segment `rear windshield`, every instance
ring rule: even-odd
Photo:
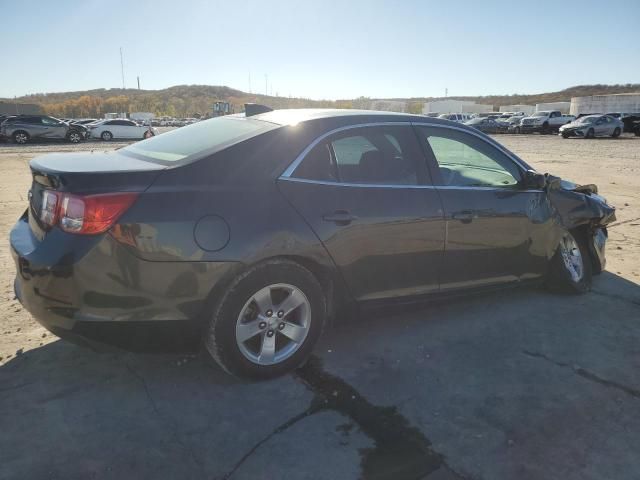
[[[187,158],[215,152],[233,144],[278,127],[278,125],[237,116],[226,116],[195,123],[133,144],[122,149],[122,152],[133,154],[138,157],[165,162],[178,162]]]

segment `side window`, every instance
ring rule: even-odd
[[[334,156],[339,180],[344,182],[366,184],[415,185],[418,181],[416,163],[415,150],[411,148],[411,130],[403,127],[368,127],[345,133],[331,141],[331,146]]]
[[[520,170],[512,160],[487,142],[472,135],[448,129],[420,128],[421,135],[429,149],[433,152],[442,180],[443,185],[449,186],[472,187],[491,187],[512,188],[517,185],[521,177]]]
[[[104,122],[103,125],[114,125],[116,124],[115,121],[111,120],[111,121]]]
[[[423,161],[415,141],[415,136],[409,127],[388,126],[390,127],[375,127],[355,128],[341,132],[318,144],[309,152],[293,173],[294,177],[314,180],[363,184],[416,185],[418,181],[416,161]]]
[[[312,180],[337,182],[338,180],[334,162],[333,162],[329,144],[322,141],[309,152],[308,152],[301,164],[295,169],[294,176],[297,178]]]
[[[51,126],[52,125],[58,125],[59,123],[59,122],[49,117],[41,117],[41,123],[45,125]]]

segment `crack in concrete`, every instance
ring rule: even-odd
[[[621,391],[634,398],[640,399],[640,390],[625,385],[614,381],[603,378],[581,367],[558,361],[551,358],[546,355],[541,353],[523,350],[524,355],[534,358],[543,359],[550,363],[562,368],[567,368],[571,370],[576,374],[586,379],[607,387]]]
[[[201,474],[204,478],[205,474],[203,466],[196,456],[192,448],[189,444],[182,441],[179,436],[176,427],[171,422],[166,420],[162,415],[152,395],[148,385],[144,377],[126,362],[123,362],[130,373],[142,386],[148,401],[155,415],[161,423],[173,438],[173,440],[187,452],[194,463],[200,471]]]
[[[430,441],[415,427],[410,426],[408,420],[396,411],[396,407],[380,407],[372,404],[350,385],[343,380],[324,371],[319,357],[312,357],[307,364],[296,371],[295,376],[316,395],[308,409],[284,422],[251,447],[239,460],[220,480],[229,480],[258,449],[276,435],[285,431],[300,421],[319,412],[333,410],[349,418],[366,435],[373,441],[375,447],[361,450],[362,460],[362,478],[380,480],[402,478],[427,479],[432,475],[446,471],[449,477],[458,480],[473,480],[473,477],[459,473],[450,466],[443,455],[433,450]]]
[[[294,416],[277,427],[254,445],[252,448],[247,451],[239,461],[235,464],[231,470],[221,477],[221,480],[229,480],[236,472],[259,448],[273,437],[287,430],[301,420],[310,416],[318,412],[320,409],[316,407],[312,404],[308,409],[301,413]]]

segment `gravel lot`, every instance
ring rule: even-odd
[[[582,296],[557,296],[538,289],[523,289],[430,305],[421,309],[358,319],[332,329],[321,342],[311,363],[295,374],[271,382],[243,383],[227,376],[200,355],[139,355],[128,353],[99,354],[58,340],[33,321],[13,297],[14,268],[8,248],[8,232],[25,207],[30,180],[28,161],[38,154],[55,151],[118,148],[120,143],[16,145],[0,144],[0,394],[0,478],[120,478],[348,479],[352,478],[507,479],[636,479],[640,467],[640,137],[625,136],[619,139],[563,140],[555,136],[502,136],[497,139],[537,168],[582,183],[597,183],[602,194],[618,208],[618,220],[610,229],[607,271],[595,280],[592,293]]]

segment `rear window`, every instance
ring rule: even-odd
[[[122,149],[121,152],[130,153],[146,159],[168,162],[177,162],[192,157],[200,156],[214,152],[272,129],[280,127],[274,124],[257,120],[238,117],[226,116],[195,123],[136,143]]]

